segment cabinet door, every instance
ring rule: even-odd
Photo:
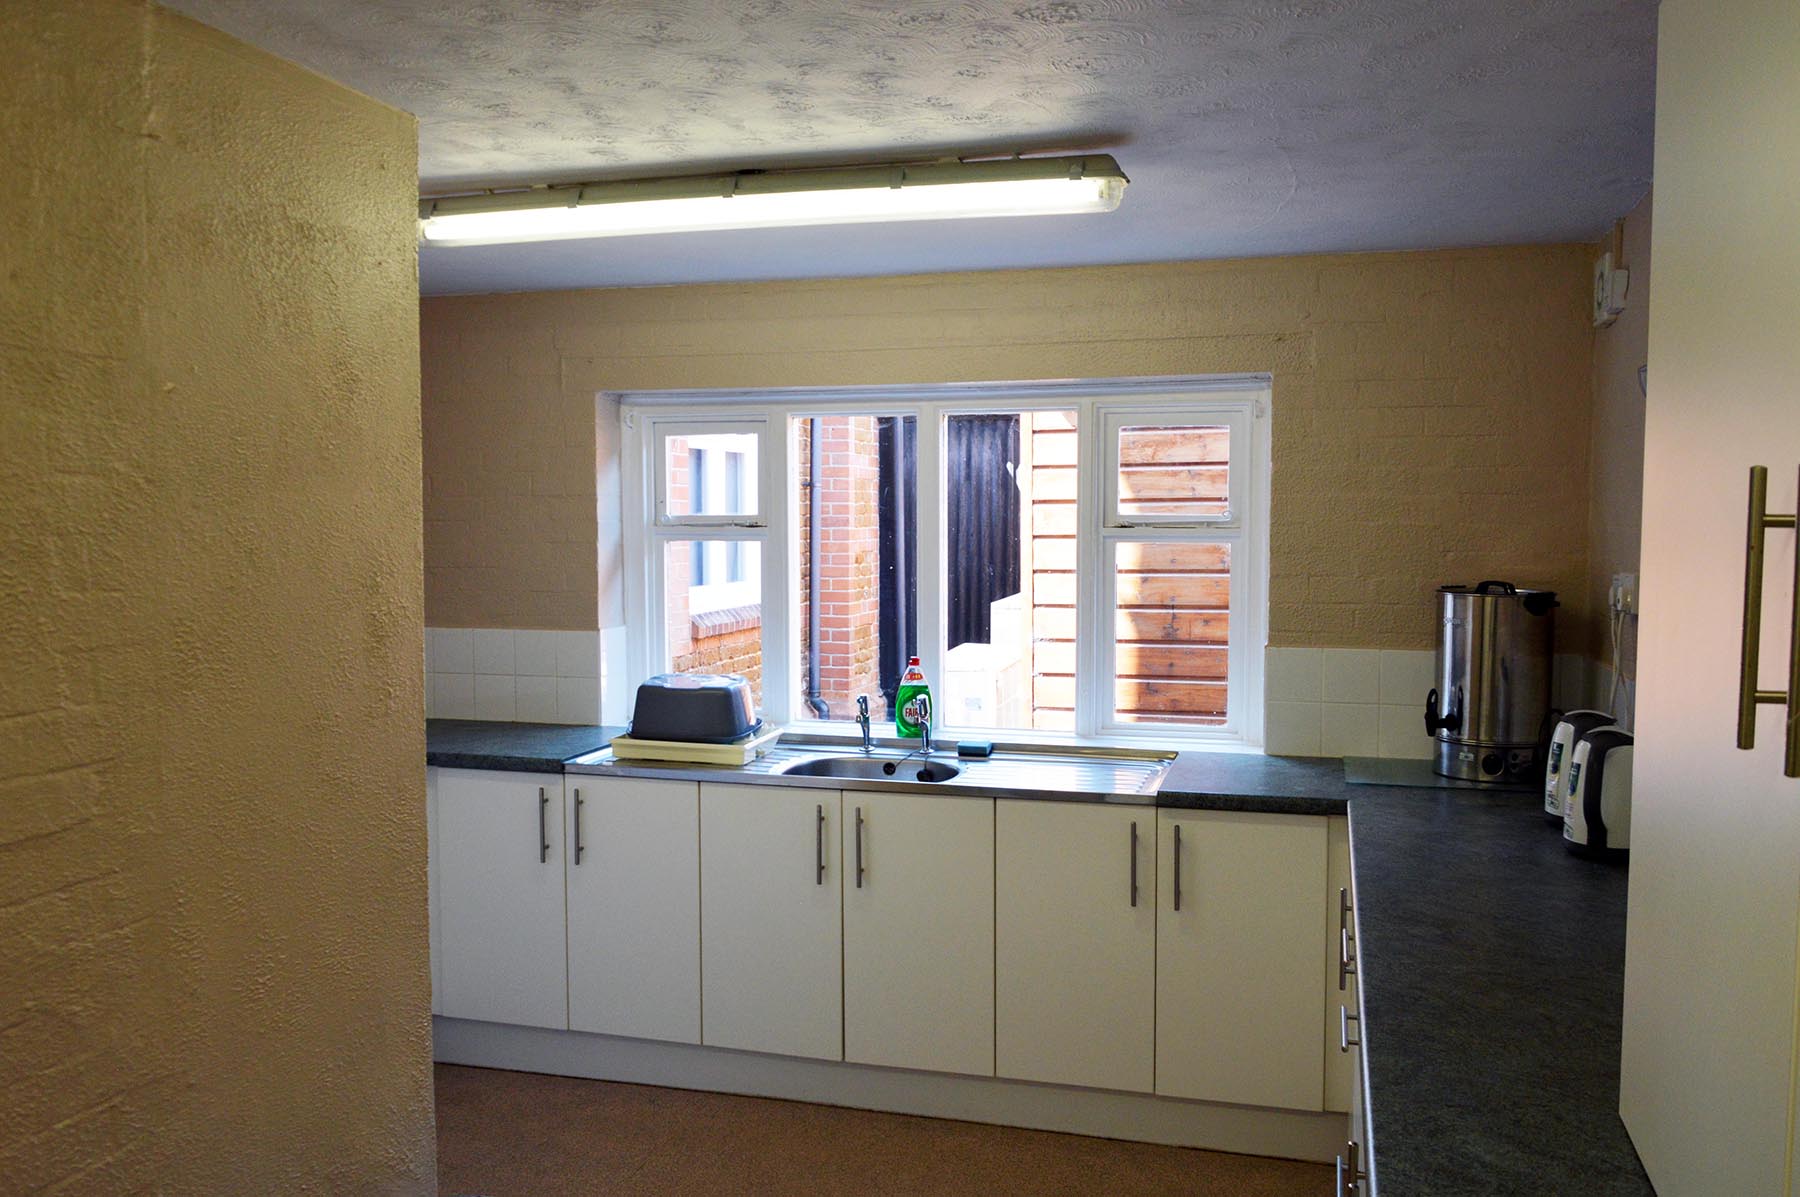
[[[996,803],[996,1068],[1001,1077],[1144,1092],[1153,1088],[1156,975],[1155,852],[1156,813],[1152,808],[1002,799]]]
[[[911,795],[849,792],[843,796],[844,1006],[844,1058],[852,1062],[990,1076],[994,1070],[994,802],[985,799],[923,798]]]
[[[428,925],[431,981],[432,989],[431,1014],[441,1015],[442,981],[441,914],[439,891],[441,869],[438,858],[439,834],[437,824],[437,787],[439,769],[429,766],[426,770],[426,806],[428,841]]]
[[[1158,854],[1156,1093],[1168,1096],[1311,1111],[1322,1109],[1324,1069],[1322,964],[1325,958],[1327,831],[1324,818],[1228,812],[1159,811]]]
[[[561,776],[440,769],[437,802],[442,1011],[446,1016],[566,1029],[568,1022],[564,899],[563,780]]]
[[[1326,922],[1325,967],[1326,1048],[1325,1059],[1325,1108],[1331,1112],[1350,1111],[1360,1053],[1353,1046],[1346,1052],[1340,1045],[1341,1039],[1353,1043],[1359,1039],[1357,981],[1354,971],[1343,976],[1340,989],[1339,949],[1347,946],[1353,960],[1356,953],[1353,898],[1346,818],[1332,817],[1327,820],[1327,898],[1330,909]]]
[[[697,783],[621,778],[570,777],[565,778],[569,822],[567,868],[569,1007],[570,1029],[605,1034],[692,1043],[700,1041],[699,809]]]
[[[706,1045],[825,1059],[842,1059],[842,909],[838,859],[840,796],[836,791],[782,787],[702,784],[700,793],[703,1040]]]

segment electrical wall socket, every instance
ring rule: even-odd
[[[1634,615],[1638,614],[1637,576],[1633,573],[1615,573],[1609,591],[1609,609],[1614,612]]]

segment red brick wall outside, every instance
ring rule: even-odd
[[[813,564],[808,530],[814,517],[819,520],[819,689],[830,718],[852,718],[857,695],[868,695],[878,718],[883,709],[879,686],[879,460],[876,418],[859,416],[830,416],[817,419],[818,443],[814,446],[808,421],[801,421],[796,469],[803,482],[810,477],[812,452],[819,453],[819,493],[815,496],[801,485],[799,562],[800,566],[801,683],[804,688],[810,630],[809,579]],[[803,705],[799,718],[813,717]]]

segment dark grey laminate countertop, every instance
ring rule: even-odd
[[[1358,898],[1359,962],[1377,1186],[1383,1197],[1457,1197],[1464,1194],[1643,1195],[1652,1192],[1616,1112],[1622,1000],[1626,869],[1572,855],[1531,794],[1348,784],[1340,761],[1222,753],[1182,753],[1155,798],[1157,806],[1325,815],[1349,813]],[[619,729],[433,719],[427,723],[428,763],[455,767],[556,772],[563,762],[604,746]]]
[[[624,729],[595,726],[504,722],[434,718],[427,720],[427,765],[444,767],[525,772],[562,772],[563,762],[605,746]]]
[[[1382,1197],[1455,1197],[1462,1194],[1643,1195],[1653,1193],[1617,1113],[1627,876],[1625,866],[1571,855],[1534,794],[1359,787],[1350,804],[1365,1042],[1377,1188]]]

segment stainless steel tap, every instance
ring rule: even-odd
[[[867,695],[859,695],[856,700],[858,713],[856,720],[861,732],[861,742],[862,751],[866,754],[871,753],[873,749],[872,729],[869,702]]]

